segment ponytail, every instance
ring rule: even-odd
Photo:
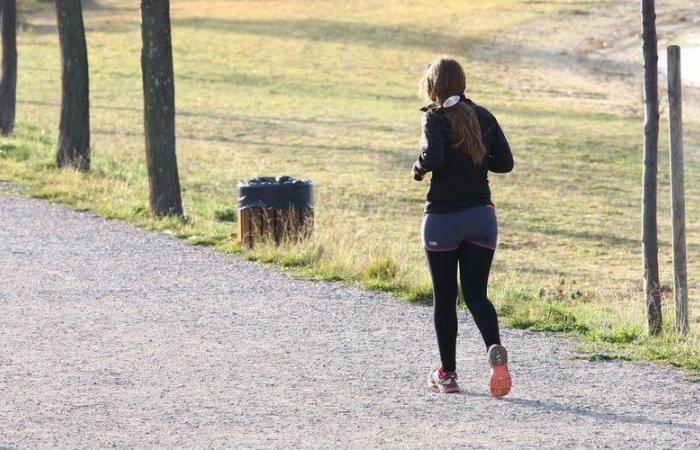
[[[474,164],[478,165],[482,163],[487,153],[482,140],[482,131],[475,110],[468,104],[460,100],[460,93],[464,93],[466,88],[466,76],[462,67],[453,57],[443,56],[435,60],[426,70],[420,89],[428,101],[440,106],[450,126],[449,140],[453,148],[460,150],[472,160]]]
[[[449,138],[453,148],[460,150],[471,159],[474,164],[478,165],[482,163],[486,155],[486,149],[482,140],[482,133],[478,118],[474,109],[462,101],[458,101],[455,105],[447,108],[441,108],[444,112],[445,117],[450,125]]]

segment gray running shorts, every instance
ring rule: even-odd
[[[467,242],[492,249],[496,249],[498,231],[497,220],[494,207],[490,205],[474,207],[452,213],[425,213],[422,223],[422,240],[424,248],[429,251],[450,251],[458,249],[461,243]]]

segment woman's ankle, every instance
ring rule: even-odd
[[[453,374],[456,372],[456,368],[452,366],[452,370],[445,370],[444,367],[446,366],[444,366],[440,368],[438,374],[441,377],[443,377],[448,374]]]

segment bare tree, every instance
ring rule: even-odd
[[[0,0],[0,14],[2,14],[1,30],[2,48],[2,77],[0,80],[0,132],[3,136],[11,134],[14,128],[15,120],[16,102],[17,68],[16,25],[16,0]]]
[[[644,290],[647,307],[647,315],[650,334],[656,335],[662,332],[662,318],[658,263],[657,210],[657,180],[658,158],[659,120],[658,80],[658,60],[655,4],[655,0],[641,0],[644,67],[644,95],[645,103],[644,136],[643,204],[642,221],[642,243],[644,274]]]
[[[58,167],[70,166],[82,171],[87,171],[90,167],[90,134],[89,111],[89,81],[87,48],[86,44],[81,1],[77,0],[55,0],[56,7],[62,64],[62,99],[56,162]]]
[[[143,49],[141,58],[144,96],[144,121],[150,193],[150,209],[156,215],[183,215],[176,155],[175,132],[174,82],[169,0],[142,0],[141,4]]]

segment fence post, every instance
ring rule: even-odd
[[[668,97],[669,101],[670,157],[673,251],[674,287],[675,309],[676,315],[675,322],[676,330],[682,334],[687,333],[689,325],[688,314],[687,274],[686,251],[684,173],[683,150],[682,103],[681,54],[679,45],[668,46],[667,52],[668,62]]]

